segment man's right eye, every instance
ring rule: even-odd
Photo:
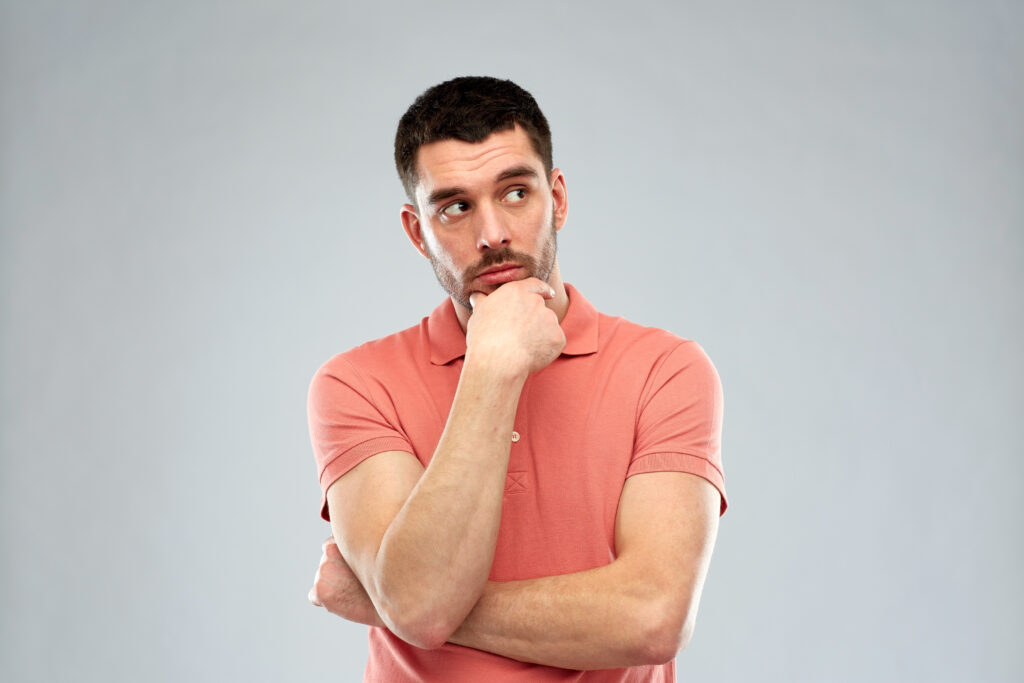
[[[451,217],[457,216],[468,210],[469,206],[467,202],[457,202],[450,204],[443,208],[440,213],[446,216]]]

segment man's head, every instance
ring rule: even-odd
[[[449,294],[464,325],[470,313],[470,295],[474,292],[489,294],[504,283],[536,276],[561,293],[555,305],[564,303],[564,294],[557,263],[555,234],[565,223],[568,205],[562,171],[551,168],[550,133],[547,123],[532,97],[513,83],[491,78],[461,78],[433,87],[418,98],[402,118],[396,138],[396,159],[411,202],[402,206],[401,219],[410,241],[431,263],[440,284]]]
[[[511,81],[488,77],[459,77],[431,87],[420,95],[409,108],[399,122],[394,147],[396,168],[410,202],[415,203],[415,188],[418,178],[417,162],[419,149],[429,143],[450,139],[473,143],[481,142],[496,132],[510,130],[516,125],[523,129],[544,166],[545,172],[549,174],[553,168],[551,136],[547,120],[534,99],[528,92]]]

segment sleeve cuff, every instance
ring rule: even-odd
[[[724,514],[728,505],[722,472],[706,458],[682,453],[652,453],[635,458],[631,464],[626,474],[627,478],[637,474],[657,472],[682,472],[697,475],[709,481],[718,491],[721,498],[720,515]]]
[[[330,521],[326,496],[327,491],[334,482],[366,459],[376,454],[391,451],[399,451],[413,453],[411,446],[404,438],[389,436],[369,440],[357,445],[332,459],[320,473],[321,499],[321,516],[325,521]]]

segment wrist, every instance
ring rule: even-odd
[[[522,364],[506,357],[479,349],[467,349],[462,374],[477,378],[496,389],[506,389],[517,391],[521,390],[529,373],[529,369]]]

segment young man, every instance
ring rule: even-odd
[[[321,513],[333,526],[309,599],[346,619],[371,625],[367,681],[674,681],[674,656],[689,640],[725,499],[720,456],[722,397],[717,373],[697,343],[601,314],[560,276],[555,235],[566,223],[568,204],[564,175],[552,165],[549,126],[530,94],[507,80],[459,77],[425,91],[399,123],[395,146],[396,164],[410,201],[400,210],[403,227],[414,247],[429,260],[449,297],[417,326],[333,357],[314,376],[309,397],[310,430],[324,494]]]

